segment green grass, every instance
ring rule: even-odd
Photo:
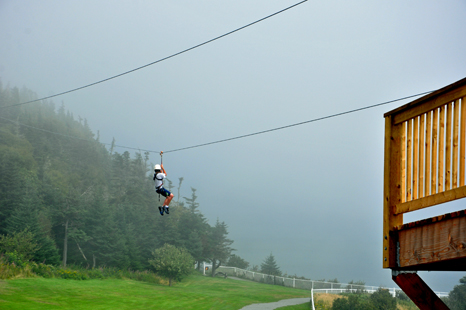
[[[295,289],[246,281],[240,281],[232,279],[215,278],[193,275],[180,282],[174,284],[171,288],[165,285],[122,279],[86,280],[82,281],[52,278],[31,278],[0,281],[0,309],[152,309],[239,309],[250,304],[272,302],[283,299],[301,297],[310,297],[309,291]]]

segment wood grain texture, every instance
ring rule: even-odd
[[[443,302],[421,278],[415,273],[403,273],[396,276],[391,277],[406,294],[416,305],[419,309],[424,310],[430,310],[434,309],[441,310],[447,310],[449,309]]]
[[[398,234],[399,238],[399,261],[400,267],[415,267],[421,264],[425,264],[455,259],[466,259],[466,212],[462,211],[453,213],[423,222],[407,224],[402,227]]]

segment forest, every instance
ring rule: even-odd
[[[227,224],[218,220],[212,227],[200,211],[195,189],[191,188],[191,197],[176,197],[172,202],[170,215],[161,217],[158,211],[158,199],[152,178],[153,167],[149,160],[149,153],[127,151],[120,153],[115,150],[115,140],[107,146],[99,142],[99,134],[93,133],[86,119],[76,118],[66,109],[63,103],[57,108],[53,102],[47,101],[19,104],[37,98],[34,92],[25,88],[5,87],[0,83],[0,237],[30,236],[35,247],[29,254],[32,261],[54,265],[76,265],[88,268],[107,267],[136,270],[144,270],[150,267],[149,260],[153,251],[167,244],[185,248],[198,263],[205,261],[212,262],[214,268],[229,258],[233,241],[228,238]],[[179,178],[177,187],[170,179],[165,185],[170,191],[179,191],[184,178]]]

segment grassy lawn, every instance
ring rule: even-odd
[[[151,309],[239,309],[249,304],[271,302],[289,298],[304,297],[310,297],[309,291],[295,289],[246,281],[240,281],[232,279],[215,278],[193,275],[179,283],[175,283],[172,287],[164,285],[128,280],[109,279],[101,280],[73,280],[34,278],[0,281],[0,309]]]

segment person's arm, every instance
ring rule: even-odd
[[[164,168],[163,164],[161,164],[161,169],[163,173],[167,176],[166,170]]]

